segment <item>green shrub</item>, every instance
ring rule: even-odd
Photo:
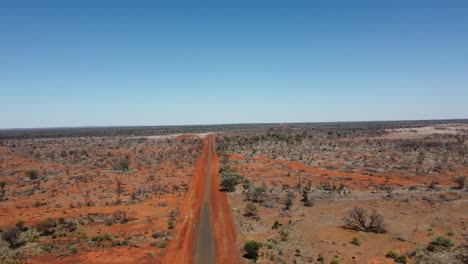
[[[296,254],[294,255],[299,256],[300,256],[301,252],[299,248],[295,250]]]
[[[244,190],[248,190],[252,185],[248,179],[244,179],[242,186]]]
[[[261,246],[261,243],[258,242],[253,240],[249,240],[251,241],[247,241],[244,246],[244,251],[246,252],[245,257],[249,258],[250,259],[257,259],[259,250]]]
[[[168,222],[168,229],[173,229],[175,226],[175,221],[173,219],[169,219]]]
[[[257,215],[257,208],[254,204],[250,203],[248,203],[245,208],[244,211],[244,216],[251,217],[256,217]]]
[[[105,233],[105,234],[92,237],[91,240],[95,242],[99,243],[103,241],[111,241],[112,239],[109,234]]]
[[[32,180],[36,180],[38,178],[38,174],[36,170],[29,170],[25,171],[25,174]]]
[[[26,243],[30,243],[35,242],[39,239],[39,236],[37,235],[31,235],[32,236],[28,236],[26,239]]]
[[[55,245],[51,243],[46,244],[42,245],[42,249],[46,252],[51,253],[52,251],[55,247]]]
[[[398,257],[398,253],[394,251],[388,251],[386,255],[387,258],[391,258],[394,259]]]
[[[285,231],[281,231],[279,232],[281,237],[281,239],[279,240],[284,241],[288,241],[288,233]]]
[[[240,176],[236,174],[232,173],[228,173],[230,174],[224,174],[221,179],[220,182],[221,188],[230,192],[233,192],[235,189],[235,187],[238,183]]]
[[[266,187],[262,186],[258,187],[255,187],[252,193],[251,201],[258,202],[262,203],[264,201],[265,197],[265,195],[267,191]]]
[[[222,174],[228,171],[229,171],[229,167],[227,165],[223,164],[222,163],[219,167],[219,173]]]
[[[283,224],[280,224],[278,220],[275,220],[274,225],[273,223],[272,229],[276,229],[282,225]]]
[[[388,251],[386,255],[387,258],[391,258],[397,263],[403,263],[403,264],[407,263],[407,260],[406,256],[400,255],[397,252],[393,251]]]
[[[317,261],[320,262],[324,262],[324,257],[323,256],[319,254],[317,258]]]
[[[121,171],[125,172],[130,170],[130,163],[131,163],[128,156],[126,156],[114,161],[114,165],[113,163],[112,169],[117,171]]]
[[[78,253],[78,251],[77,247],[76,247],[72,245],[67,245],[64,250],[64,251],[61,255],[61,257],[64,257],[74,255]]]
[[[111,247],[118,247],[122,245],[122,242],[118,240],[114,240],[116,241],[112,241],[111,245],[113,246]]]
[[[51,234],[55,231],[51,228],[55,227],[55,221],[54,221],[49,217],[38,224],[36,225],[36,229],[41,235],[46,236]]]
[[[449,239],[442,236],[439,236],[437,237],[431,241],[427,247],[428,250],[430,251],[434,251],[438,249],[443,250],[449,249],[453,246],[453,242]]]
[[[359,238],[355,237],[354,236],[351,242],[353,244],[357,246],[360,246],[361,244],[361,242]]]
[[[165,241],[161,241],[155,246],[158,248],[167,248],[168,243]]]
[[[89,237],[85,234],[87,233],[81,232],[77,232],[75,235],[76,237],[82,240],[87,240],[88,238]]]
[[[398,263],[406,264],[407,263],[407,259],[406,256],[401,255],[396,259],[394,260]]]

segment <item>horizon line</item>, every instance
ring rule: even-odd
[[[390,122],[412,122],[435,121],[468,121],[468,117],[466,118],[452,118],[430,119],[403,119],[373,120],[363,120],[341,121],[312,121],[290,122],[254,122],[250,123],[246,122],[232,123],[215,123],[193,124],[184,124],[162,125],[94,125],[72,126],[61,126],[39,127],[20,127],[4,128],[0,128],[0,131],[13,130],[36,130],[59,129],[69,129],[92,128],[130,128],[145,127],[149,128],[154,127],[193,127],[222,126],[245,125],[258,125],[291,124],[319,124],[354,123],[367,123]]]

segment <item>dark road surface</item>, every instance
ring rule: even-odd
[[[206,165],[205,185],[204,190],[204,196],[196,238],[195,249],[195,264],[215,264],[216,255],[215,254],[215,244],[214,227],[212,222],[213,217],[212,217],[210,188],[211,186],[210,182],[211,176],[211,157],[213,146],[209,146],[208,161]]]

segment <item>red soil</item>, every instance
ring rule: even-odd
[[[49,217],[56,220],[62,217],[67,221],[77,223],[77,232],[71,232],[57,228],[57,233],[65,233],[66,237],[41,236],[29,247],[23,247],[17,250],[24,250],[29,257],[26,263],[161,263],[166,249],[154,246],[158,242],[166,238],[153,239],[152,234],[162,232],[169,235],[171,231],[168,227],[169,214],[178,207],[178,203],[184,201],[186,196],[185,185],[191,182],[196,157],[201,154],[201,145],[194,141],[179,142],[175,140],[148,140],[141,143],[132,138],[120,139],[104,138],[83,140],[75,139],[54,139],[46,146],[39,140],[32,142],[37,148],[36,155],[29,155],[27,150],[29,143],[18,142],[18,147],[0,147],[0,181],[6,181],[8,199],[0,203],[0,224],[3,228],[12,227],[21,219],[30,230],[40,222]],[[70,155],[60,159],[57,154],[51,158],[44,158],[44,153],[52,152],[59,153],[62,149],[66,152],[84,150],[90,153],[89,157],[75,161]],[[26,179],[26,170],[36,170],[40,177],[47,174],[47,181],[40,180],[39,190],[28,196],[25,191],[37,185]],[[126,173],[120,173],[112,170],[113,160],[127,155],[131,162],[130,166],[132,170]],[[123,211],[131,215],[131,220],[123,224],[116,223],[109,225],[104,224],[104,219],[110,219],[116,211]],[[114,205],[116,178],[122,179],[124,191],[121,196],[122,201],[120,205]],[[99,244],[90,242],[91,237],[109,233],[113,241],[106,241]],[[82,195],[85,190],[91,190],[92,206],[84,206],[84,199]],[[131,193],[145,187],[145,195],[138,195],[134,202],[130,202]],[[55,246],[51,253],[44,253],[40,246],[50,244]],[[69,246],[77,250],[77,254],[61,255]],[[148,191],[151,186],[162,188],[167,192]],[[129,245],[114,246],[114,241],[128,241]],[[77,179],[81,174],[90,179],[85,182]],[[76,238],[78,232],[84,234],[87,238]],[[175,185],[180,186],[179,190],[170,189]],[[44,202],[39,206],[35,206],[35,202]],[[149,175],[153,175],[154,179],[149,181]],[[79,224],[78,220],[83,220],[83,224]],[[103,143],[103,147],[96,146]],[[94,221],[87,221],[88,217]]]
[[[265,178],[277,176],[276,178],[282,182],[287,182],[291,184],[296,184],[298,179],[304,182],[310,179],[314,185],[320,184],[321,181],[325,181],[331,177],[339,179],[349,178],[353,180],[345,183],[356,190],[365,190],[372,189],[375,184],[379,185],[387,183],[397,187],[408,187],[418,185],[430,184],[434,179],[439,185],[455,187],[453,180],[456,175],[462,175],[466,174],[467,169],[462,168],[455,172],[445,172],[441,174],[430,175],[420,175],[409,177],[405,177],[401,175],[388,173],[387,175],[392,177],[386,178],[382,175],[377,174],[372,176],[358,173],[352,173],[313,167],[309,167],[302,163],[294,161],[278,160],[271,159],[259,156],[250,158],[239,154],[230,154],[230,159],[243,161],[247,159],[254,161],[241,165],[250,170],[257,170],[261,168],[262,172],[269,171],[260,175]],[[293,172],[299,172],[300,177],[284,177],[285,170],[272,168],[274,164],[287,166]]]
[[[136,249],[120,248],[106,248],[99,251],[88,252],[87,254],[80,254],[61,259],[56,256],[52,254],[44,254],[35,257],[28,260],[27,264],[50,263],[62,264],[81,263],[105,264],[112,263],[120,264],[135,263],[149,264],[155,262],[155,259],[147,256],[147,254],[155,253],[152,248],[141,249],[135,250]],[[138,251],[138,254],[134,253]]]

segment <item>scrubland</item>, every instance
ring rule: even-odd
[[[248,262],[267,263],[466,263],[468,259],[467,241],[468,209],[468,194],[464,185],[468,171],[468,127],[464,124],[439,124],[412,128],[294,128],[283,127],[244,132],[227,132],[218,137],[218,153],[221,158],[221,171],[226,179],[233,178],[234,186],[228,196],[239,231],[240,248],[250,241],[258,242],[255,254],[246,254],[244,260]]]
[[[71,131],[0,131],[0,263],[162,263],[169,259],[193,260],[201,206],[206,192],[210,192],[210,219],[217,246],[216,259],[234,263],[357,263],[468,263],[468,194],[466,186],[468,171],[468,126],[466,120],[362,123],[231,125],[166,129],[136,128],[102,129]],[[205,190],[206,180],[210,180],[210,190]],[[206,136],[207,131],[217,135]]]
[[[26,261],[33,263],[67,263],[72,262],[95,263],[156,263],[164,253],[179,215],[178,205],[187,192],[194,165],[201,151],[202,143],[199,137],[160,137],[156,138],[107,136],[108,137],[85,137],[38,139],[4,140],[0,142],[0,180],[2,188],[0,207],[0,226],[2,230],[2,238],[0,242],[1,263],[20,263]]]

